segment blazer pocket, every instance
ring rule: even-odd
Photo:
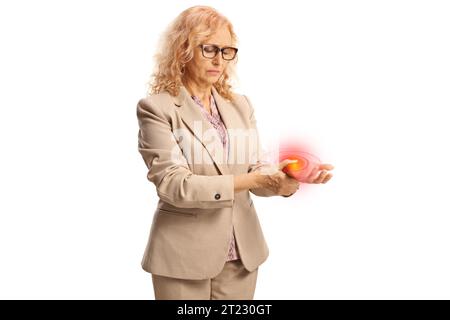
[[[170,210],[162,208],[160,208],[157,210],[161,213],[165,214],[176,215],[188,217],[196,217],[197,215],[197,213],[189,212],[175,211],[171,209]]]

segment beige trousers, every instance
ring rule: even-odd
[[[258,268],[249,273],[244,267],[240,259],[226,262],[221,272],[215,278],[200,280],[193,280],[179,279],[156,275],[152,274],[153,287],[156,300],[252,300],[254,295],[256,284]]]

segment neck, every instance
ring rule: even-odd
[[[201,100],[204,101],[209,101],[211,95],[212,89],[212,85],[210,84],[203,84],[193,81],[186,81],[183,83],[187,90],[191,95],[196,96]]]

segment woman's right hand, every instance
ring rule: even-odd
[[[260,181],[260,187],[269,189],[277,195],[284,196],[289,196],[295,193],[299,188],[300,183],[296,179],[289,176],[282,171],[283,168],[290,163],[296,162],[297,160],[284,159],[278,166],[278,171],[272,174],[261,175],[265,177]]]

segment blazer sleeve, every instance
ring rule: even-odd
[[[234,175],[214,175],[210,176],[193,174],[173,134],[169,120],[169,116],[165,116],[163,110],[148,97],[140,100],[137,105],[137,116],[139,125],[138,140],[138,149],[148,169],[147,179],[155,185],[158,196],[164,201],[174,206],[184,208],[215,208],[232,207],[234,202]]]
[[[257,123],[253,106],[248,97],[244,95],[250,110],[250,117],[249,115],[251,129],[253,129],[256,134],[257,148],[256,157],[256,162],[250,164],[248,169],[248,173],[256,171],[260,171],[267,168],[274,166],[269,163],[263,160],[262,155],[262,145],[261,147],[259,132],[257,128]],[[249,189],[249,191],[258,196],[265,197],[275,196],[278,195],[271,190],[266,188],[255,188],[253,189]]]

